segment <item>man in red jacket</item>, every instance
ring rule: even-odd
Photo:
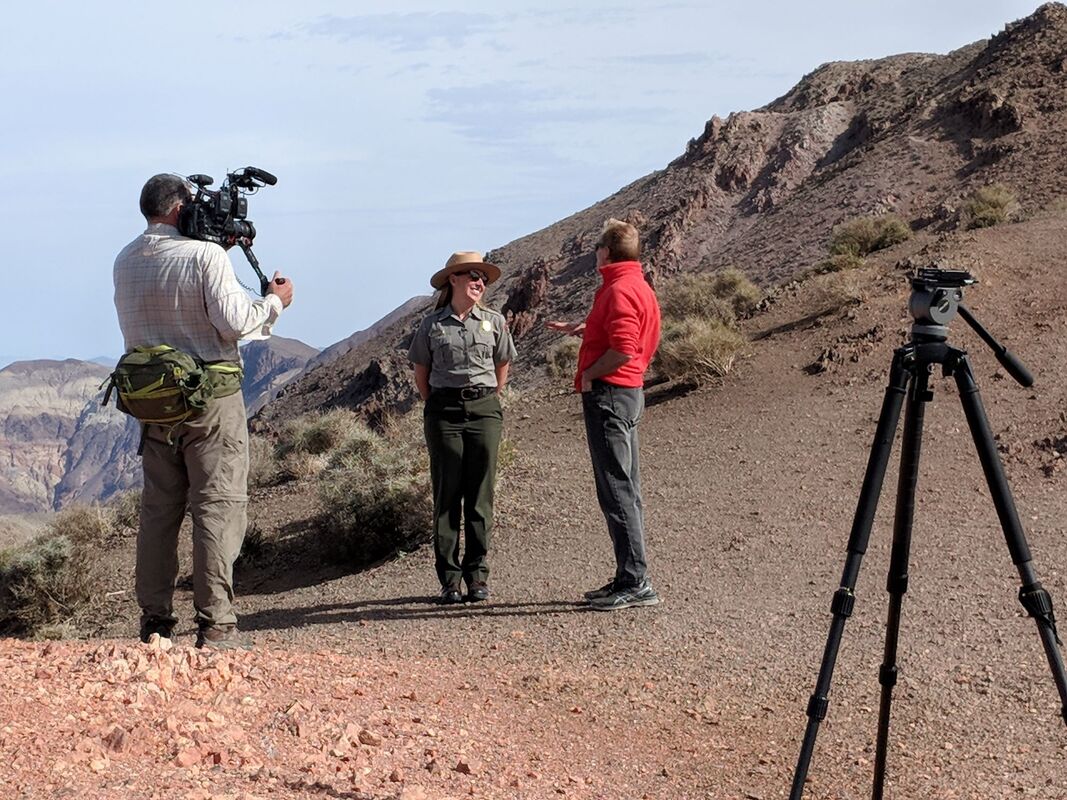
[[[647,575],[639,469],[639,447],[637,426],[644,408],[643,377],[659,343],[660,312],[656,296],[643,275],[638,231],[629,223],[608,219],[596,245],[596,263],[602,279],[589,314],[583,323],[548,322],[548,328],[583,337],[574,387],[580,392],[598,498],[614,547],[616,569],[614,577],[604,586],[584,593],[595,610],[614,610],[656,604],[660,601]]]

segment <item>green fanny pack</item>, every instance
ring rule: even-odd
[[[226,361],[204,363],[190,354],[166,345],[149,347],[137,347],[124,354],[106,382],[107,390],[102,405],[108,404],[113,389],[117,394],[117,408],[143,422],[174,426],[201,413],[211,399],[225,397],[241,391],[242,369],[238,363]]]

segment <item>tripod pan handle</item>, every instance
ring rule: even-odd
[[[1016,356],[1005,348],[995,352],[998,361],[1013,378],[1023,387],[1029,387],[1033,385],[1034,380],[1032,375]]]

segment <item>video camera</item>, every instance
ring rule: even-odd
[[[242,249],[260,281],[260,294],[266,296],[269,282],[262,272],[251,248],[256,232],[252,222],[247,219],[247,198],[243,195],[254,193],[263,186],[276,184],[278,178],[264,170],[250,166],[228,174],[218,190],[213,191],[207,188],[215,181],[211,176],[200,174],[189,175],[186,179],[197,187],[192,201],[183,206],[178,219],[178,230],[187,237],[216,243],[226,248],[236,245]]]

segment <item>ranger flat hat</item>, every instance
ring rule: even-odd
[[[438,290],[444,288],[451,274],[468,271],[474,269],[482,272],[487,276],[486,283],[491,285],[500,277],[501,271],[499,267],[484,261],[481,253],[474,251],[461,251],[453,254],[446,263],[445,267],[434,274],[430,280],[431,286]]]

